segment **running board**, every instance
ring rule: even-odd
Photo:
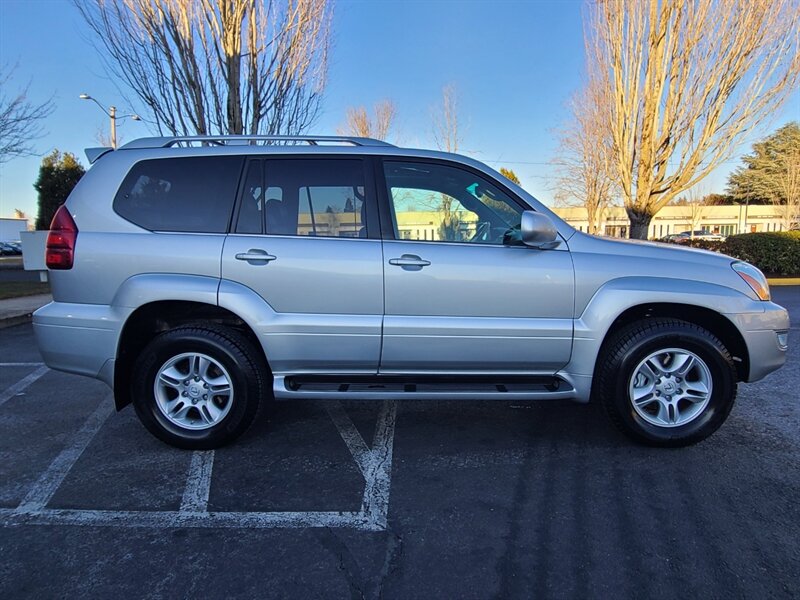
[[[532,376],[528,377],[514,376],[435,376],[361,375],[343,376],[321,375],[274,376],[274,395],[276,399],[364,399],[377,400],[400,399],[481,400],[514,400],[575,399],[576,393],[572,385],[559,378],[551,376]]]

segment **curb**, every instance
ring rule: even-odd
[[[794,278],[768,278],[767,281],[770,286],[796,286],[800,285],[800,278],[796,277]]]
[[[32,313],[28,313],[18,314],[0,318],[0,329],[4,329],[18,325],[30,323],[32,320]]]

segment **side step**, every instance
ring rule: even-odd
[[[274,395],[276,399],[365,399],[384,400],[388,399],[505,400],[570,399],[575,397],[576,391],[568,382],[553,376],[498,376],[446,375],[440,376],[366,375],[336,376],[330,375],[300,375],[296,376],[274,376]]]

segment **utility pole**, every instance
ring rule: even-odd
[[[79,96],[80,99],[93,101],[110,119],[110,131],[112,148],[116,150],[117,144],[116,123],[117,119],[122,119],[130,117],[133,121],[141,121],[141,118],[134,113],[117,116],[117,110],[115,106],[109,106],[107,110],[103,105],[94,98],[88,94],[84,93]]]

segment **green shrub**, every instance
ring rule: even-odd
[[[767,274],[788,276],[800,274],[800,231],[791,231],[787,232],[770,232],[741,234],[728,237],[718,250],[723,253],[744,261],[751,263]]]
[[[679,245],[690,247],[719,252],[724,252],[722,249],[724,242],[712,240],[694,239],[689,239]]]

